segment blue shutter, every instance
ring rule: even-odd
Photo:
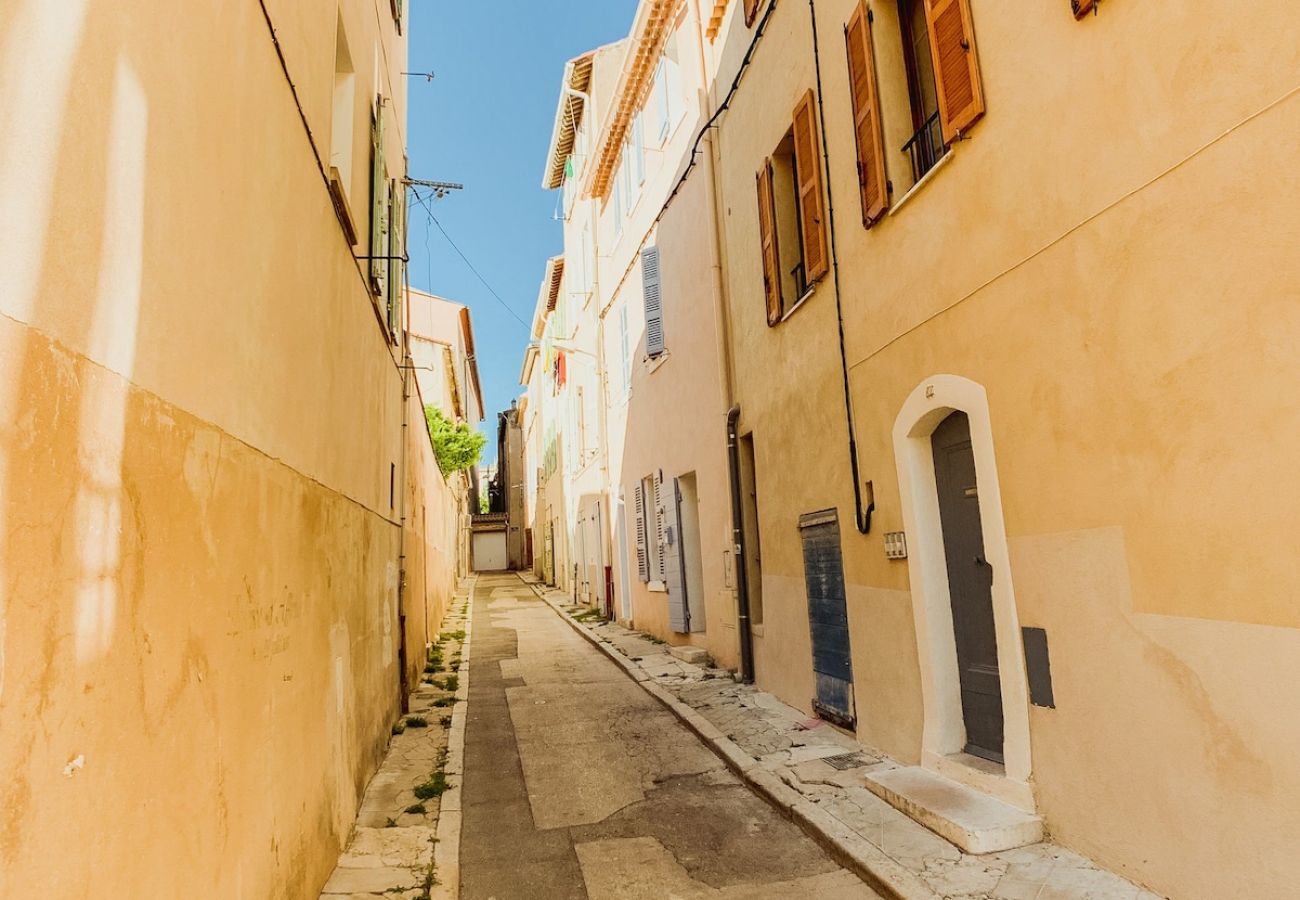
[[[646,343],[647,353],[652,359],[665,353],[665,346],[662,311],[661,282],[658,247],[645,247],[641,253],[641,261],[646,328]]]

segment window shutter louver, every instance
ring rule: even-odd
[[[758,9],[760,4],[760,0],[745,0],[744,11],[745,24],[747,27],[752,25],[756,17]]]
[[[935,73],[940,116],[945,144],[951,143],[983,115],[985,110],[974,39],[969,0],[924,0]]]
[[[889,201],[879,101],[875,70],[870,16],[861,0],[846,26],[846,41],[851,94],[854,115],[861,202],[864,226],[870,228],[883,214],[889,206]]]
[[[405,255],[406,225],[406,197],[404,184],[399,180],[393,183],[391,199],[391,212],[389,243],[388,280],[389,289],[388,304],[388,322],[390,335],[395,344],[400,340],[402,300],[404,295],[404,281],[405,265],[402,259]]]
[[[827,273],[829,267],[822,186],[822,174],[816,123],[816,108],[814,92],[810,89],[795,109],[793,125],[795,152],[795,163],[798,180],[799,210],[802,233],[804,265],[806,281],[810,286]]]
[[[779,268],[779,253],[775,223],[772,164],[769,158],[756,176],[757,184],[762,270],[768,325],[775,325],[782,316],[781,274]]]
[[[645,494],[643,484],[637,484],[635,491],[635,539],[639,578],[643,582],[650,581],[647,541]]]
[[[655,512],[655,534],[649,537],[655,542],[655,551],[653,573],[657,581],[665,578],[665,536],[664,532],[665,508],[663,500],[662,477],[662,471],[656,471],[652,477],[653,495],[653,501]]]
[[[661,279],[659,253],[656,247],[646,247],[641,252],[641,261],[644,303],[646,322],[646,342],[647,354],[653,358],[663,355],[665,348],[662,310]]]
[[[679,633],[690,633],[690,622],[680,516],[680,485],[676,478],[664,493],[666,497],[664,517],[666,522],[664,552],[664,578],[668,593],[669,625],[672,631]]]
[[[384,153],[384,130],[382,98],[372,120],[372,157],[370,221],[371,235],[369,254],[372,258],[369,266],[372,289],[377,299],[386,299],[387,264],[383,258],[388,252],[388,183]]]

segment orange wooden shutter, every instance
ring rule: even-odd
[[[745,23],[747,27],[753,24],[760,4],[760,0],[745,0],[744,13],[745,19]]]
[[[889,201],[881,120],[874,63],[870,19],[864,0],[860,0],[846,27],[846,40],[851,92],[854,114],[862,212],[864,226],[870,228],[883,214],[889,206]]]
[[[796,169],[798,180],[799,209],[803,246],[803,258],[806,280],[809,286],[828,272],[828,257],[822,185],[822,174],[816,123],[816,108],[814,92],[810,89],[795,108],[793,118]]]
[[[950,143],[983,115],[985,108],[978,68],[969,0],[924,0],[938,92],[939,108],[945,143]]]
[[[783,315],[783,306],[774,203],[772,161],[767,160],[756,176],[757,185],[762,266],[768,325],[775,325]]]

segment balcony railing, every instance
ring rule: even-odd
[[[935,111],[901,149],[910,155],[914,182],[920,180],[938,161],[946,153],[939,113]]]

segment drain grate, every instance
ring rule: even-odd
[[[838,770],[846,770],[867,765],[867,761],[860,752],[849,753],[826,757],[822,758],[821,761]]]

